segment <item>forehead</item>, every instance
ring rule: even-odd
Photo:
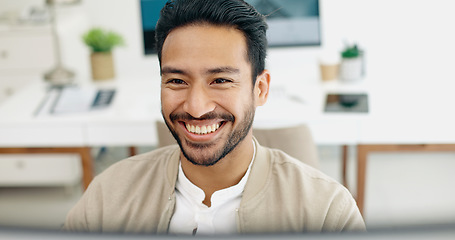
[[[246,39],[243,33],[239,30],[232,27],[224,26],[216,26],[208,24],[199,24],[197,25],[191,25],[178,28],[170,32],[163,45],[162,54],[162,67],[168,65],[182,67],[219,67],[219,65],[237,67],[240,65],[247,65],[250,69],[250,64],[247,55],[247,48]]]

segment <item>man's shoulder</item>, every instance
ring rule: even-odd
[[[295,172],[294,173],[301,177],[313,178],[318,179],[323,179],[330,182],[335,181],[330,177],[323,173],[319,170],[305,163],[304,160],[299,160],[278,149],[274,149],[266,148],[269,153],[270,157],[271,165],[275,170],[279,169],[279,170]]]
[[[148,229],[153,232],[156,231],[160,217],[167,208],[168,199],[174,190],[174,185],[178,170],[179,149],[178,146],[169,146],[122,160],[114,164],[101,173],[93,180],[81,199],[71,211],[68,216],[65,226],[66,230],[91,231],[135,231],[135,229]]]
[[[294,182],[288,187],[304,188],[307,190],[313,190],[320,193],[324,190],[331,193],[340,192],[350,194],[344,186],[331,177],[319,170],[306,164],[304,161],[298,160],[292,157],[280,150],[274,149],[266,149],[269,151],[272,171],[271,170],[272,179],[285,183]]]
[[[340,231],[344,229],[364,229],[364,225],[353,198],[349,191],[341,184],[322,172],[292,157],[280,150],[267,148],[259,148],[260,157],[255,163],[257,167],[254,175],[249,175],[254,187],[245,188],[245,193],[249,194],[249,201],[244,202],[245,210],[254,221],[256,225],[249,225],[245,226],[246,232],[284,230],[289,231]],[[274,219],[267,218],[266,215],[275,215]]]

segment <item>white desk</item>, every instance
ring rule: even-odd
[[[41,102],[46,97],[47,86],[41,83],[31,85],[14,95],[0,106],[0,153],[76,153],[81,155],[84,173],[83,180],[86,187],[93,177],[92,160],[90,156],[90,146],[109,146],[124,145],[128,146],[141,145],[156,145],[156,137],[154,121],[160,116],[159,95],[159,85],[154,85],[152,81],[123,83],[113,82],[99,85],[99,87],[117,87],[117,93],[110,109],[93,112],[55,115],[36,115],[36,111],[39,107]]]
[[[254,128],[269,128],[304,123],[308,124],[317,144],[355,145],[358,147],[357,201],[362,212],[364,203],[367,154],[373,151],[455,151],[455,133],[453,107],[454,97],[450,92],[452,88],[446,86],[418,85],[407,85],[383,86],[377,81],[366,80],[356,84],[341,84],[337,82],[306,84],[298,82],[291,82],[284,85],[275,84],[272,88],[268,103],[257,109]],[[0,106],[0,152],[75,152],[83,155],[84,182],[87,186],[93,175],[89,151],[91,146],[132,146],[157,144],[155,121],[161,119],[159,95],[160,89],[158,80],[118,80],[98,87],[117,87],[117,93],[110,108],[102,111],[79,114],[55,115],[33,115],[45,95],[47,87],[43,84],[36,84],[22,90]],[[326,92],[368,92],[370,113],[324,113],[323,108]]]

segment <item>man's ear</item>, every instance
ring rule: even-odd
[[[267,100],[269,92],[270,81],[271,79],[270,74],[268,70],[264,70],[261,74],[257,76],[256,81],[254,88],[256,106],[261,106],[265,104]]]

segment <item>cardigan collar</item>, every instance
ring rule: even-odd
[[[246,203],[261,191],[262,191],[267,181],[269,173],[270,167],[269,153],[266,149],[259,144],[257,140],[253,136],[253,142],[256,148],[256,153],[253,164],[251,168],[251,172],[245,187],[242,200],[243,203]],[[167,175],[169,186],[172,190],[171,191],[171,195],[174,195],[175,187],[177,179],[179,166],[180,153],[180,149],[178,146],[175,151],[171,155],[168,163],[167,170]]]

